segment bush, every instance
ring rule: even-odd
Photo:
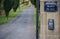
[[[32,4],[36,7],[36,0],[30,0]]]

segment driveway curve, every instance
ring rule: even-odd
[[[32,7],[28,7],[24,9],[19,13],[19,14],[10,21],[2,25],[0,25],[0,39],[36,39],[36,27],[34,25],[34,9]]]

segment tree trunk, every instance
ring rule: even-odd
[[[0,16],[1,14],[1,9],[0,11]]]

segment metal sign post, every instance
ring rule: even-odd
[[[39,21],[39,15],[38,15],[40,11],[40,0],[36,0],[36,39],[39,39],[38,31]]]

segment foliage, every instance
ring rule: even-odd
[[[14,1],[13,5],[14,3],[13,8],[14,12],[16,12],[16,11],[19,6],[19,0],[15,1],[17,0],[14,0]]]
[[[9,12],[12,8],[13,4],[12,6],[12,1],[10,0],[4,0],[4,8],[6,16],[7,18],[9,14]]]
[[[5,16],[5,14],[1,15],[0,16],[0,24],[3,24],[9,21],[19,14],[25,7],[26,9],[26,5],[24,4],[23,4],[19,6],[16,12],[13,11],[13,9],[10,10],[8,20],[7,19]]]
[[[36,0],[30,0],[32,4],[36,7]]]
[[[36,1],[36,0],[30,0],[32,4],[35,6],[35,8],[38,8],[36,7],[36,2],[40,8],[40,0],[38,0]],[[38,2],[38,3],[37,2]]]
[[[21,1],[17,0],[4,0],[3,4],[4,6],[3,5],[5,12],[7,18],[9,15],[9,11],[13,8],[14,11],[16,11],[19,5],[19,2]]]
[[[0,0],[0,4],[1,2],[3,0]]]

